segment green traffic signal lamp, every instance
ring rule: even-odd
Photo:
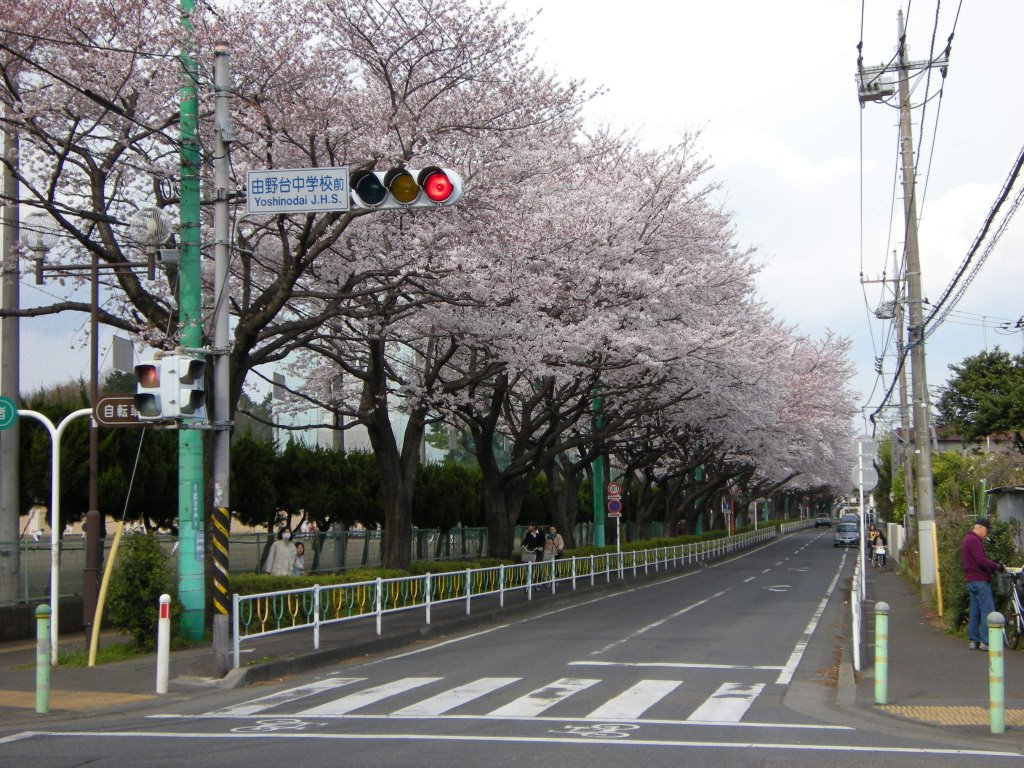
[[[353,200],[357,207],[375,207],[384,202],[388,195],[388,191],[377,174],[367,171],[357,171],[351,175],[349,182]]]

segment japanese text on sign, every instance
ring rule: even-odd
[[[247,212],[268,214],[325,211],[349,211],[348,168],[281,169],[252,171],[247,172]]]

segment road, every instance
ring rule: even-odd
[[[179,766],[183,763],[224,767],[287,764],[310,766],[518,766],[583,765],[600,768],[636,763],[653,768],[687,766],[835,766],[970,767],[1021,759],[1018,755],[989,748],[968,749],[923,727],[891,728],[832,707],[844,614],[842,594],[852,572],[853,553],[833,549],[830,532],[811,529],[703,569],[558,604],[503,625],[341,665],[256,688],[215,692],[114,721],[96,718],[0,741],[0,765],[64,766]]]

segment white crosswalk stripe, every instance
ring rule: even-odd
[[[490,712],[488,716],[499,717],[532,717],[537,716],[561,701],[576,693],[600,682],[601,680],[577,678],[561,678],[550,685],[537,689],[509,703]]]
[[[271,710],[297,717],[440,717],[535,718],[583,691],[604,682],[600,679],[567,677],[561,678],[483,713],[481,704],[474,708],[467,706],[523,681],[522,677],[484,677],[452,687],[386,713],[379,711],[387,705],[377,706],[370,715],[356,711],[446,679],[442,677],[406,677],[322,701],[339,688],[365,682],[366,678],[328,678],[206,713],[204,717],[254,717]],[[581,706],[575,705],[576,713],[560,707],[558,716],[591,720],[639,720],[683,686],[683,680],[641,679],[624,690],[612,691],[608,699],[584,715]],[[687,722],[740,723],[765,687],[764,683],[750,684],[728,682],[723,684],[692,712]],[[322,700],[316,706],[289,713],[288,704],[315,696]],[[686,697],[662,705],[662,710],[669,713],[680,711],[680,701],[686,701]]]
[[[398,710],[392,713],[397,716],[435,716],[443,714],[521,679],[513,677],[497,677],[493,678],[482,678],[471,683],[454,688],[412,705]]]
[[[401,679],[380,685],[334,700],[313,708],[301,711],[296,715],[307,717],[341,715],[383,700],[391,696],[443,679],[438,677],[412,677]]]
[[[719,722],[740,722],[743,716],[763,689],[765,684],[746,685],[738,683],[724,683],[718,690],[690,715],[689,720],[694,721]]]
[[[281,705],[340,687],[365,680],[365,678],[327,678],[302,686],[282,691],[233,706],[211,712],[206,714],[215,717],[239,717],[253,715]]]
[[[682,684],[682,681],[666,680],[642,680],[614,698],[610,700],[587,715],[587,719],[639,719],[644,712]]]

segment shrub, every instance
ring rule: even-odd
[[[150,649],[155,646],[158,621],[159,599],[162,594],[176,594],[174,587],[174,575],[169,565],[167,556],[154,534],[134,534],[125,537],[121,548],[122,556],[113,572],[106,600],[109,619],[116,628],[129,634],[140,648]],[[176,599],[171,600],[172,635],[176,629],[182,608]]]

